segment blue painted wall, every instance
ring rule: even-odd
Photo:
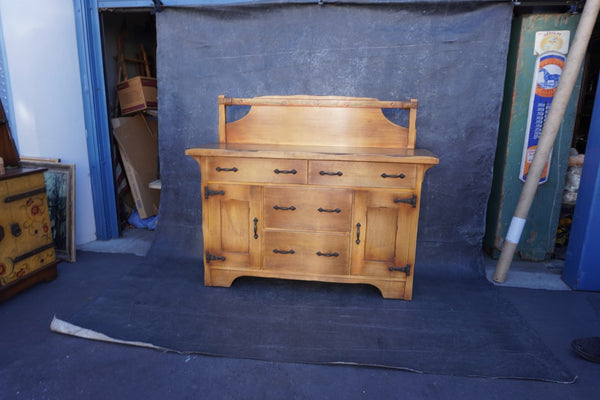
[[[574,289],[600,291],[600,84],[596,92],[595,103],[586,148],[585,157],[575,211],[569,241],[562,279]]]

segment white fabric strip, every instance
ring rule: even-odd
[[[513,217],[510,225],[509,230],[506,236],[506,241],[516,244],[518,244],[525,224],[527,220],[522,218],[517,217]]]

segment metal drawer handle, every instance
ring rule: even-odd
[[[361,224],[359,223],[356,224],[357,232],[357,237],[355,242],[357,243],[355,244],[360,244],[360,232]]]
[[[382,173],[381,176],[383,178],[398,178],[403,179],[407,176],[406,175],[402,173],[398,175],[397,175]]]
[[[272,207],[276,210],[288,210],[292,211],[296,210],[296,207],[292,205],[292,206],[287,207],[283,207],[276,205]]]
[[[42,252],[46,250],[50,249],[54,247],[54,242],[51,242],[28,252],[15,257],[13,260],[13,263],[16,263],[26,259]],[[43,258],[41,261],[43,264]]]
[[[36,189],[22,193],[21,193],[14,195],[5,197],[4,202],[7,203],[16,201],[31,197],[32,196],[39,194],[46,193],[46,187]]]
[[[221,172],[236,172],[238,171],[237,167],[230,168],[226,168],[216,167],[216,171]]]
[[[322,175],[326,175],[333,176],[338,175],[336,176],[341,176],[344,174],[341,171],[333,172],[320,171],[319,174]]]
[[[255,217],[253,221],[254,223],[254,239],[258,239],[257,228],[258,219],[256,218]]]
[[[340,213],[341,211],[341,209],[340,208],[332,209],[325,209],[321,207],[317,209],[319,212],[334,213]]]
[[[295,254],[295,251],[292,249],[287,251],[275,249],[272,251],[277,254]]]
[[[320,251],[319,250],[316,254],[317,256],[332,257],[338,257],[339,255],[339,253],[338,252],[330,253],[323,253]]]
[[[274,173],[279,174],[295,174],[298,172],[294,169],[290,170],[282,170],[276,169],[275,168]]]

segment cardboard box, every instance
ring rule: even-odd
[[[125,115],[148,109],[157,109],[157,80],[154,78],[138,76],[124,81],[117,84],[117,93],[122,114]]]
[[[160,191],[150,188],[149,184],[158,178],[158,128],[157,119],[140,113],[134,116],[117,118],[112,119],[113,134],[117,141],[127,178],[137,210],[141,218],[148,218],[158,214],[160,197]]]

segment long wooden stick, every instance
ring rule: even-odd
[[[568,55],[549,111],[541,132],[536,151],[511,222],[493,277],[494,282],[502,283],[505,281],[535,195],[538,188],[539,181],[549,155],[554,143],[581,67],[600,7],[600,0],[587,0],[572,43],[571,49]]]

